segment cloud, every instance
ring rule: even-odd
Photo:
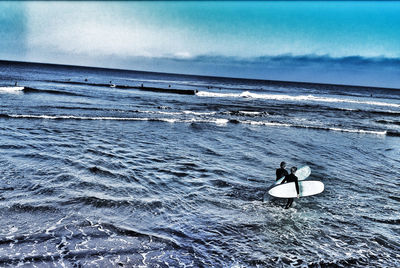
[[[135,56],[156,57],[164,57],[172,55],[185,58],[190,57],[194,53],[198,53],[202,50],[196,45],[196,37],[191,38],[187,28],[164,24],[148,15],[145,11],[138,8],[133,8],[127,3],[117,5],[110,3],[81,3],[77,4],[71,3],[52,3],[48,5],[40,3],[29,3],[29,26],[28,45],[32,54],[42,51],[89,55],[94,56],[104,56],[115,55],[129,57]],[[121,9],[125,6],[131,8],[128,15]]]
[[[276,56],[286,54],[297,55],[329,55],[333,57],[341,57],[359,55],[365,57],[400,57],[400,36],[394,25],[399,25],[400,21],[389,12],[388,4],[382,4],[367,15],[360,9],[352,10],[342,3],[333,5],[321,10],[318,3],[295,3],[223,2],[213,3],[191,2],[37,2],[27,2],[29,33],[27,39],[31,55],[40,51],[57,51],[61,53],[80,54],[84,53],[94,56],[116,55],[123,56],[167,57],[172,56],[187,58],[208,55],[245,57]],[[400,4],[393,8],[400,10]]]
[[[279,2],[275,3],[249,2],[219,2],[215,3],[193,2],[16,2],[14,12],[0,12],[0,19],[7,22],[0,25],[0,33],[4,38],[0,46],[4,51],[0,58],[77,65],[85,65],[140,70],[251,78],[360,84],[393,86],[399,78],[400,38],[398,32],[400,21],[395,11],[400,9],[400,4],[383,3],[375,8],[366,8],[368,15],[361,9],[350,9],[345,3],[327,4],[329,8],[321,9],[318,3]]]

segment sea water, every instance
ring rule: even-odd
[[[288,83],[111,70],[79,67],[1,62],[0,69],[0,266],[131,267],[219,267],[309,266],[395,267],[400,265],[400,176],[400,90]],[[289,167],[309,165],[312,171],[309,180],[319,180],[325,184],[325,191],[317,196],[295,199],[292,209],[283,209],[286,200],[269,197],[265,192],[275,179],[275,171],[281,161],[286,161]],[[139,90],[144,87],[187,90],[197,94],[187,95]]]

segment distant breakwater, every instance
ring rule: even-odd
[[[134,89],[138,90],[151,92],[168,93],[178,94],[185,95],[195,95],[197,91],[197,90],[178,89],[170,88],[146,87],[148,86],[134,86],[122,85],[99,83],[88,83],[86,82],[68,81],[47,80],[44,82],[48,82],[66,84],[83,85],[90,86],[109,87],[121,89]]]

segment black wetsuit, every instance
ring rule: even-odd
[[[296,189],[298,195],[299,193],[299,187],[298,180],[297,176],[296,176],[292,173],[288,175],[287,175],[283,181],[282,180],[282,184],[288,182],[295,182],[295,185]],[[289,198],[287,203],[285,207],[287,210],[291,206],[293,202],[293,198]]]
[[[283,168],[280,168],[276,170],[276,181],[282,178],[283,177],[287,176],[288,174],[287,170]]]

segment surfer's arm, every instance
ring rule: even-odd
[[[296,178],[295,183],[297,194],[298,199],[299,197],[299,186],[297,177]]]

